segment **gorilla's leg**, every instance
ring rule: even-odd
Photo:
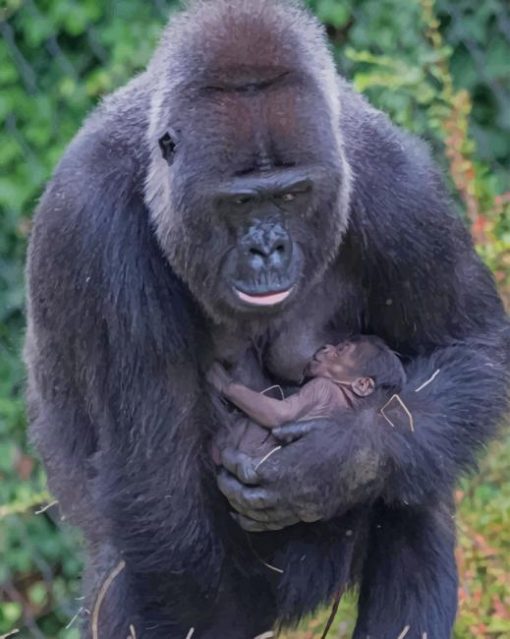
[[[109,544],[102,544],[90,558],[84,575],[84,587],[86,595],[86,606],[88,613],[84,621],[81,635],[82,639],[139,639],[138,631],[142,622],[137,613],[137,603],[129,585],[129,579],[125,569],[125,564],[120,560]],[[109,567],[107,571],[98,568],[101,564]]]
[[[264,593],[260,593],[261,597],[254,593],[251,601],[247,602],[245,598],[241,599],[237,594],[229,590],[224,592],[218,601],[214,613],[208,621],[197,627],[192,639],[254,639],[270,631],[275,623],[276,619],[273,607],[265,601]]]
[[[375,638],[380,639],[450,639],[457,609],[457,573],[454,555],[455,533],[450,514],[446,508],[425,510],[380,507],[375,513],[362,580],[359,604],[359,617],[353,639]]]
[[[223,583],[214,601],[206,600],[186,589],[184,584],[177,588],[173,597],[158,596],[160,576],[143,575],[136,578],[122,561],[113,560],[113,551],[105,546],[95,561],[109,562],[111,568],[100,576],[88,575],[88,586],[93,595],[89,597],[88,608],[90,612],[83,634],[83,639],[188,639],[253,639],[270,631],[277,619],[273,598],[266,585],[255,578],[236,579],[234,583]]]

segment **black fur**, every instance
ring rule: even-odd
[[[293,623],[352,583],[361,583],[360,614],[355,638],[396,639],[407,625],[406,639],[448,639],[457,608],[451,493],[460,474],[474,467],[477,454],[491,437],[507,405],[509,327],[491,276],[479,261],[424,145],[396,128],[341,81],[324,81],[327,51],[313,20],[292,3],[245,0],[197,2],[179,24],[191,48],[188,57],[177,58],[170,38],[164,40],[149,70],[99,106],[70,146],[46,190],[35,219],[29,258],[29,321],[26,350],[32,436],[46,464],[51,487],[67,517],[84,530],[88,545],[87,597],[92,610],[98,589],[122,558],[127,566],[110,588],[100,611],[100,638],[124,639],[134,625],[138,639],[184,639],[194,627],[194,639],[251,639],[276,624]],[[332,104],[340,96],[338,115],[311,89],[315,125],[307,142],[299,132],[295,155],[319,162],[322,148],[331,148],[327,126],[337,129],[346,161],[327,164],[341,172],[323,188],[322,218],[292,222],[307,259],[300,298],[280,313],[257,318],[227,309],[225,298],[216,303],[211,291],[222,291],[216,266],[220,253],[230,247],[218,221],[193,218],[186,192],[170,205],[158,176],[169,170],[203,178],[200,156],[186,150],[186,131],[181,129],[170,167],[162,157],[158,142],[173,123],[153,119],[166,108],[164,84],[167,63],[182,81],[215,50],[206,37],[212,25],[227,25],[218,36],[236,51],[236,11],[275,37],[265,41],[268,56],[284,65],[287,52],[328,95]],[[204,383],[204,371],[227,343],[256,343],[271,379],[271,349],[293,356],[303,344],[303,359],[324,342],[322,331],[340,335],[364,332],[380,336],[405,359],[408,382],[401,396],[414,416],[415,431],[394,429],[374,410],[344,415],[342,423],[322,422],[276,432],[287,445],[254,471],[252,460],[237,459],[235,451],[226,451],[219,486],[240,514],[242,527],[261,532],[247,533],[229,516],[229,505],[217,488],[209,452],[210,437],[226,417]],[[237,147],[226,148],[208,115],[193,130],[219,167],[236,160]],[[193,103],[179,97],[179,117],[184,118]],[[263,77],[248,93],[273,89]],[[436,380],[416,392],[439,369]],[[257,55],[266,55],[255,37]],[[198,200],[196,214],[208,201]]]

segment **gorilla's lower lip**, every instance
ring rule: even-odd
[[[279,305],[291,295],[293,288],[284,291],[259,295],[251,295],[243,292],[236,288],[235,291],[238,297],[244,302],[254,306],[264,307]]]

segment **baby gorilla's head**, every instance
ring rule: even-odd
[[[367,396],[379,389],[391,394],[400,392],[406,381],[406,376],[401,361],[382,339],[374,336],[357,336],[344,341],[337,345],[326,345],[317,352],[307,368],[306,374],[311,377],[320,377],[330,379],[339,384],[350,386],[355,393],[360,396]]]

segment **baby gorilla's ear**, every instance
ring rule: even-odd
[[[360,397],[364,397],[368,396],[374,392],[375,388],[375,383],[372,377],[360,377],[355,380],[352,385],[353,392]]]

